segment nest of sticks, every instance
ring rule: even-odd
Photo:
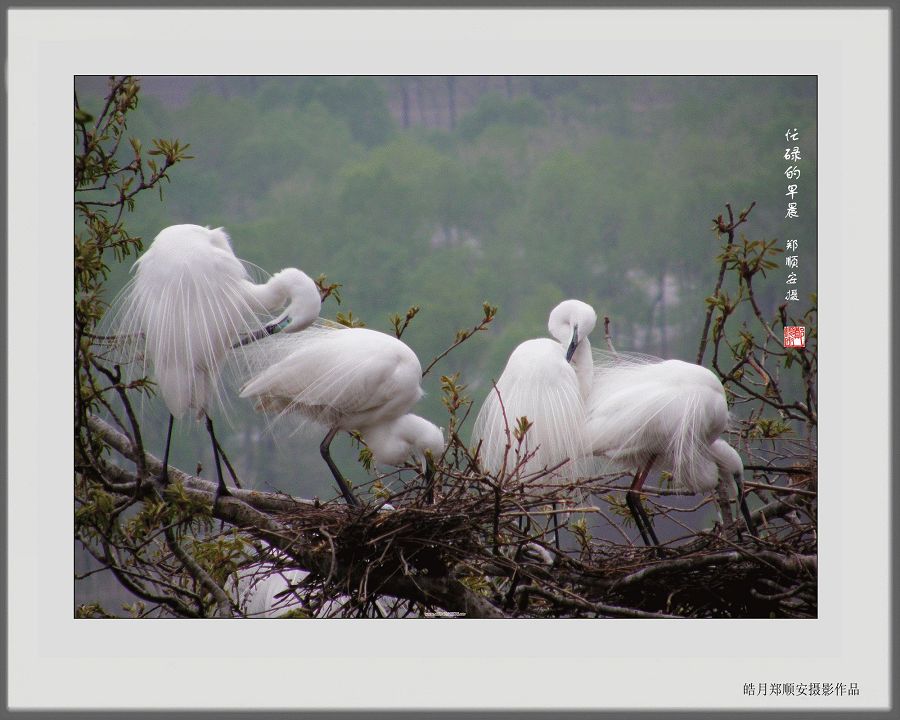
[[[275,516],[283,531],[277,538],[267,531],[255,535],[266,543],[261,552],[275,573],[300,566],[309,573],[302,582],[304,594],[295,594],[297,607],[316,608],[313,598],[343,598],[342,616],[420,615],[441,612],[470,613],[448,601],[446,586],[454,583],[478,598],[491,617],[561,618],[566,617],[723,617],[728,618],[815,617],[817,605],[815,493],[793,485],[754,490],[765,502],[752,512],[759,536],[751,536],[741,518],[703,531],[688,530],[659,548],[644,547],[619,528],[610,538],[593,537],[584,518],[594,513],[612,522],[609,514],[619,513],[618,525],[629,523],[620,498],[623,490],[608,478],[591,478],[566,487],[550,482],[546,473],[523,479],[513,475],[501,481],[470,471],[463,473],[441,465],[436,484],[419,474],[400,491],[359,509],[335,503],[301,505]],[[649,503],[656,519],[670,515],[658,497]],[[572,505],[572,494],[594,501]]]
[[[810,464],[781,469],[765,464],[747,483],[757,536],[751,535],[728,498],[694,498],[686,509],[670,504],[677,491],[648,487],[644,504],[656,527],[668,529],[661,547],[645,547],[638,538],[623,498],[623,484],[615,475],[587,478],[564,485],[554,481],[553,468],[525,477],[520,464],[498,478],[479,471],[477,459],[447,451],[427,477],[419,468],[407,468],[399,482],[383,476],[355,490],[368,501],[360,507],[237,488],[230,497],[215,498],[216,484],[170,467],[171,489],[160,486],[161,462],[113,426],[95,417],[90,420],[91,431],[111,450],[111,458],[95,457],[82,467],[82,513],[103,515],[103,522],[92,521],[93,554],[136,592],[181,617],[248,615],[241,589],[281,576],[277,602],[267,616],[332,617],[424,617],[452,615],[479,618],[711,618],[805,618],[817,615],[816,467]],[[151,522],[175,523],[183,540],[151,543],[114,529],[109,518],[124,524],[131,510],[148,505],[163,514]],[[243,584],[220,579],[224,571],[213,561],[192,562],[183,549],[205,543],[211,549],[219,542],[242,547],[233,572],[244,578]],[[698,522],[698,509],[710,510],[717,503],[723,522]],[[167,597],[175,586],[190,603]],[[102,514],[98,498],[113,508],[113,516]],[[177,508],[177,515],[165,516],[163,507]],[[172,582],[180,566],[183,580]],[[681,521],[679,512],[694,513]]]

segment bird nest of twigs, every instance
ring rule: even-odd
[[[551,483],[508,481],[469,477],[444,479],[443,490],[429,500],[420,484],[412,483],[391,497],[357,509],[335,503],[304,505],[276,517],[284,531],[277,540],[278,556],[272,567],[299,567],[309,572],[303,587],[315,588],[320,597],[342,596],[363,615],[375,600],[403,602],[403,613],[419,616],[448,605],[448,585],[457,585],[478,599],[484,617],[560,618],[564,617],[711,618],[816,617],[816,561],[815,523],[810,519],[788,522],[779,518],[803,507],[771,503],[753,513],[764,522],[759,538],[751,536],[740,521],[657,548],[585,536],[565,512],[571,490]],[[564,549],[557,549],[549,517],[559,516]],[[260,538],[272,544],[271,533],[259,533]]]
[[[184,567],[171,614],[188,617],[209,615],[213,594],[220,616],[248,604],[223,581],[233,566],[256,584],[279,572],[277,613],[308,617],[424,617],[445,613],[481,618],[626,618],[755,617],[804,618],[817,616],[816,495],[813,470],[754,483],[752,520],[758,536],[751,536],[741,518],[698,532],[698,523],[673,523],[666,488],[658,488],[644,500],[654,524],[666,522],[684,532],[659,547],[646,547],[637,539],[619,485],[609,478],[587,478],[561,485],[546,471],[527,477],[515,472],[496,478],[478,471],[476,463],[437,462],[433,483],[417,472],[396,485],[399,489],[391,495],[379,477],[370,489],[356,488],[369,503],[355,508],[336,500],[325,503],[278,494],[235,489],[234,496],[214,501],[216,484],[171,468],[172,488],[160,488],[160,459],[140,452],[128,438],[100,419],[91,420],[91,429],[136,470],[96,460],[83,476],[80,516],[93,534],[83,534],[92,549],[128,582],[136,562],[143,569],[139,585],[129,584],[149,598],[173,587],[172,568]],[[130,524],[113,536],[107,529],[110,513],[162,530],[175,523],[185,535],[149,544],[130,534]],[[201,566],[185,557],[185,548],[202,546]],[[720,504],[723,517],[732,517],[727,496]],[[221,575],[219,592],[202,596]],[[700,499],[691,502],[698,508],[713,500]],[[218,535],[212,529],[214,520],[222,521]],[[584,522],[587,517],[600,518],[595,526]],[[559,547],[552,517],[558,518]],[[122,558],[111,553],[114,541]]]

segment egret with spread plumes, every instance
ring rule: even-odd
[[[429,456],[438,457],[443,451],[443,434],[434,424],[408,412],[423,395],[420,385],[422,370],[416,354],[402,341],[384,333],[364,328],[323,325],[316,325],[294,336],[275,336],[254,344],[252,355],[260,370],[241,390],[241,397],[254,399],[257,410],[283,415],[296,414],[329,429],[319,448],[348,505],[358,506],[361,502],[352,492],[330,455],[330,444],[339,431],[358,431],[378,463],[397,465],[410,458],[425,463]]]
[[[605,457],[614,464],[637,470],[625,499],[646,545],[660,543],[640,500],[639,494],[650,470],[656,465],[671,470],[675,483],[694,493],[709,492],[723,477],[736,482],[742,512],[751,532],[753,527],[743,495],[742,481],[743,465],[738,454],[720,437],[728,425],[729,413],[724,387],[711,371],[698,365],[677,360],[662,360],[640,355],[597,352],[592,389],[588,401],[587,441],[592,455]]]
[[[222,477],[220,455],[224,458],[209,412],[221,401],[220,366],[232,347],[275,332],[294,332],[310,325],[317,317],[322,303],[316,283],[295,267],[283,270],[261,284],[253,283],[243,263],[234,254],[226,231],[195,225],[173,225],[162,230],[133,266],[134,276],[114,303],[113,320],[117,335],[134,343],[132,359],[142,358],[143,369],[157,385],[170,414],[163,463],[163,483],[168,483],[168,460],[174,421],[190,409],[205,422],[212,444],[218,482],[217,496],[229,494]],[[284,311],[271,322],[274,313]]]

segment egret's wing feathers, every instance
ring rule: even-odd
[[[283,413],[293,412],[330,427],[338,426],[348,429],[361,429],[371,423],[406,412],[422,394],[419,385],[421,367],[413,352],[401,342],[382,333],[360,329],[336,330],[320,326],[280,338],[274,337],[256,343],[257,365],[264,368],[245,384],[240,396],[256,398],[259,409]]]
[[[243,283],[249,277],[241,262],[232,254],[225,233],[192,226],[164,230],[133,266],[134,276],[114,301],[106,327],[123,340],[118,344],[121,361],[131,367],[130,375],[136,377],[152,374],[171,413],[180,417],[189,406],[200,413],[224,402],[218,375],[223,361],[240,335],[260,330],[263,321],[258,318],[261,309],[243,289]]]
[[[630,355],[623,359],[606,357],[603,364],[595,370],[594,385],[589,402],[587,433],[592,453],[607,459],[606,469],[614,468],[636,470],[653,458],[657,458],[661,467],[672,471],[677,483],[694,491],[709,487],[710,479],[716,481],[710,445],[726,427],[728,416],[727,404],[721,384],[711,372],[699,366],[679,361],[643,361]]]

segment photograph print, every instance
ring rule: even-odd
[[[817,618],[817,80],[816,76],[460,76],[77,76],[74,83],[75,355],[75,618],[414,619]]]

